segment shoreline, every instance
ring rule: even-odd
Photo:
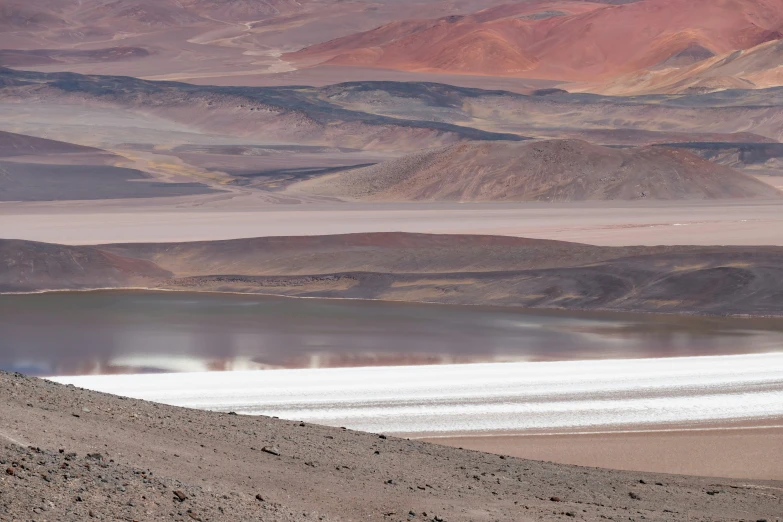
[[[769,411],[781,402],[782,382],[775,367],[782,354],[770,355],[686,357],[675,360],[653,359],[519,363],[454,364],[437,367],[377,367],[338,369],[257,371],[185,374],[121,375],[52,378],[56,382],[177,406],[222,412],[235,411],[247,418],[277,417],[293,421],[382,433],[443,446],[532,460],[607,469],[754,480],[783,480],[783,411]],[[698,412],[718,405],[711,417],[657,421],[660,412]],[[492,418],[534,423],[525,429],[489,429]],[[727,384],[725,375],[741,373],[746,366],[762,371]],[[657,371],[674,374],[672,386],[662,383]],[[643,369],[650,364],[660,368],[649,375],[635,373],[632,368]],[[395,428],[402,424],[426,426],[422,432]],[[754,394],[766,395],[754,417]],[[571,390],[562,390],[563,383],[584,380]],[[459,429],[461,425],[485,426],[485,431]],[[502,405],[520,401],[521,409],[509,409]],[[623,375],[592,380],[585,375]],[[341,390],[330,390],[332,381],[344,383]],[[229,380],[234,388],[230,394],[221,390]],[[572,426],[557,426],[562,414]],[[606,418],[603,405],[616,402]],[[519,381],[527,383],[516,392],[512,382]],[[735,409],[727,410],[734,396],[739,401]],[[686,368],[692,368],[696,380],[685,376]],[[197,389],[187,392],[187,382],[197,383]],[[586,425],[577,424],[582,416],[590,419]],[[428,431],[433,426],[442,426],[443,431]],[[545,375],[560,376],[552,383]],[[713,371],[717,363],[726,371]],[[472,375],[470,383],[459,376]],[[453,391],[473,387],[463,394]],[[507,370],[497,376],[492,370]],[[257,408],[248,406],[259,400]]]
[[[362,430],[401,434],[408,437],[434,439],[463,437],[488,440],[499,437],[569,436],[628,431],[647,433],[689,427],[763,426],[783,424],[783,352],[766,354],[540,362],[452,364],[432,366],[390,366],[253,371],[73,376],[57,376],[49,380],[104,392],[178,406],[251,415],[265,415]]]
[[[29,295],[105,292],[160,292],[255,296],[294,299],[304,299],[330,301],[363,301],[383,303],[423,305],[429,305],[449,307],[472,307],[495,308],[505,310],[513,310],[524,312],[599,314],[621,314],[668,317],[685,317],[742,320],[783,319],[783,314],[778,315],[770,314],[712,314],[696,311],[670,312],[659,312],[639,310],[619,310],[603,308],[529,307],[510,305],[470,303],[462,303],[408,300],[346,297],[312,296],[290,295],[284,294],[219,290],[203,290],[150,287],[96,287],[98,288],[68,289],[46,289],[26,291],[0,291],[0,296]]]

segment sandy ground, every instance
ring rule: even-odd
[[[759,175],[754,176],[761,181],[781,190],[783,190],[783,176]]]
[[[329,203],[280,205],[267,203],[262,192],[236,192],[209,196],[129,201],[0,203],[0,237],[72,244],[94,244],[112,242],[153,242],[203,240],[286,235],[307,235],[393,231],[439,233],[497,234],[569,241],[611,246],[622,245],[695,244],[704,245],[783,245],[783,201],[737,200],[681,203],[655,202],[614,203],[610,202],[555,204],[484,204],[432,203],[388,204]]]
[[[74,520],[121,518],[128,520],[327,520],[418,521],[641,520],[779,520],[783,482],[704,478],[572,467],[444,447],[406,439],[269,418],[190,410],[102,394],[0,372],[0,463],[0,520]]]
[[[706,426],[655,431],[611,432],[576,434],[514,435],[494,435],[478,437],[438,437],[421,439],[433,443],[531,459],[586,466],[630,470],[724,477],[783,480],[783,427],[779,423],[773,427],[758,426],[739,427]]]

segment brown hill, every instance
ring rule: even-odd
[[[0,291],[25,291],[51,289],[65,289],[133,286],[169,276],[168,272],[147,261],[126,258],[90,247],[67,246],[18,240],[0,239]]]
[[[299,275],[357,271],[368,271],[389,273],[480,272],[539,267],[558,267],[581,262],[602,260],[647,250],[643,248],[617,249],[563,242],[502,236],[413,234],[407,233],[364,233],[324,236],[276,237],[178,243],[101,245],[99,249],[124,257],[144,259],[180,276],[211,274],[272,275]]]
[[[497,236],[377,233],[302,237],[276,237],[208,242],[105,245],[78,247],[10,240],[0,241],[0,292],[105,288],[147,287],[175,290],[255,293],[287,296],[389,300],[439,303],[575,309],[705,314],[710,315],[783,315],[783,247],[694,247],[690,246],[609,248],[572,243]]]
[[[783,0],[733,0],[726,2],[707,0],[643,0],[634,3],[610,6],[562,1],[524,3],[523,7],[493,9],[470,16],[392,23],[367,32],[352,35],[309,47],[286,56],[295,61],[378,67],[408,70],[579,80],[605,79],[646,68],[669,60],[678,61],[749,48],[780,37],[783,23]]]
[[[538,142],[522,142],[468,143],[421,152],[374,166],[317,178],[293,185],[290,190],[295,191],[358,199],[407,201],[416,200],[480,201],[548,201],[661,199],[712,199],[750,197],[777,197],[781,195],[777,190],[749,176],[710,162],[686,151],[656,147],[617,149],[594,145],[578,140],[551,140]]]

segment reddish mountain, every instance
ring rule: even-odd
[[[783,0],[647,0],[619,5],[556,0],[527,2],[485,10],[469,16],[395,22],[375,29],[309,47],[286,57],[304,63],[321,63],[457,73],[534,77],[570,80],[594,80],[631,72],[665,62],[690,64],[701,59],[739,49],[746,49],[781,37],[783,22]]]

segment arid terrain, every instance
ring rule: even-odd
[[[629,149],[614,149],[576,140],[551,140],[547,141],[514,143],[506,142],[455,145],[444,149],[429,150],[373,166],[320,177],[292,185],[291,190],[346,198],[400,201],[433,200],[470,201],[531,201],[638,200],[721,199],[754,197],[771,199],[782,196],[781,192],[749,175],[716,165],[680,148],[649,147]]]
[[[14,374],[0,373],[2,432],[0,515],[5,520],[33,518],[42,520],[127,519],[214,520],[417,520],[438,521],[642,519],[663,520],[777,520],[783,488],[780,482],[707,478],[582,468],[449,448],[400,438],[271,418],[190,410],[97,393]]]
[[[731,315],[782,316],[780,275],[783,250],[779,247],[598,247],[580,244],[499,236],[432,235],[393,233],[326,236],[282,237],[187,243],[105,245],[76,247],[15,240],[0,241],[3,271],[0,275],[0,289],[7,292],[136,287],[223,292],[242,292],[303,297],[320,297],[574,309]]]
[[[5,309],[14,311],[19,299],[52,298],[53,306],[108,306],[137,290],[136,311],[167,309],[152,326],[112,308],[114,324],[91,340],[98,355],[67,361],[70,368],[134,368],[143,372],[273,368],[276,359],[253,358],[260,343],[281,348],[275,357],[317,361],[387,361],[493,362],[468,349],[464,354],[362,351],[375,329],[351,339],[353,353],[327,350],[329,341],[344,346],[357,314],[324,327],[334,302],[383,306],[486,305],[481,325],[506,324],[497,354],[508,354],[532,334],[509,326],[547,321],[501,314],[573,314],[567,330],[589,338],[579,361],[629,357],[633,334],[603,337],[580,322],[579,314],[657,316],[711,322],[708,344],[700,344],[698,324],[684,343],[677,327],[663,327],[652,345],[638,337],[639,357],[714,358],[722,368],[733,355],[749,357],[748,388],[721,385],[737,377],[725,372],[671,395],[683,416],[657,431],[634,424],[611,430],[466,433],[444,426],[417,435],[447,446],[262,416],[250,417],[252,400],[237,405],[238,415],[189,410],[80,390],[3,371],[49,375],[51,345],[64,321],[80,331],[75,316],[50,310],[49,320],[35,317],[36,300],[0,333],[0,349],[9,351],[0,372],[0,520],[170,519],[175,520],[707,520],[780,521],[782,484],[760,479],[781,479],[780,379],[754,359],[775,344],[783,300],[783,0],[4,0],[0,2],[0,291]],[[269,300],[244,309],[247,315],[273,309],[276,302],[314,303],[299,338],[280,330],[259,341],[251,316],[234,323],[222,298]],[[664,395],[653,383],[636,397],[595,383],[598,400],[571,412],[589,427],[598,406],[622,399],[642,411]],[[180,304],[146,295],[215,300],[199,309],[226,329],[212,337],[177,322]],[[147,335],[178,353],[161,350],[153,364],[130,345]],[[578,468],[569,465],[730,477],[737,480]],[[421,334],[421,343],[450,327],[445,342],[464,331],[444,323]],[[768,324],[759,330],[719,327],[720,321]],[[191,346],[215,343],[200,361],[188,360]],[[715,416],[700,424],[696,404],[707,404]],[[476,308],[440,306],[437,318]],[[728,403],[757,413],[742,422]],[[483,409],[481,394],[457,405]],[[19,295],[59,290],[69,297]],[[548,329],[555,343],[575,339]],[[430,406],[409,402],[425,419]],[[405,324],[425,322],[409,310]],[[261,295],[352,301],[292,300]],[[285,342],[304,344],[286,355]],[[351,405],[346,420],[363,414]]]

